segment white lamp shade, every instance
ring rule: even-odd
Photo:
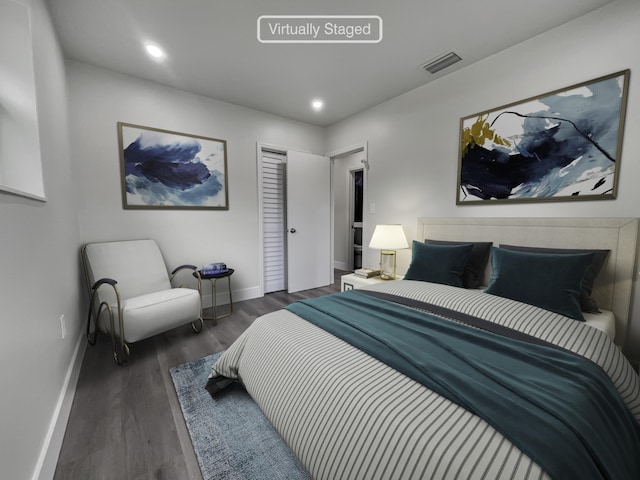
[[[394,250],[405,249],[409,247],[402,225],[396,224],[391,225],[377,225],[375,229],[369,245],[370,248],[386,250]]]

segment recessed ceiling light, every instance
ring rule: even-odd
[[[324,103],[322,100],[316,99],[311,102],[312,107],[315,111],[319,111],[323,109]]]
[[[155,59],[162,59],[166,57],[166,55],[164,51],[158,46],[154,44],[149,43],[145,45],[145,49],[150,56]]]

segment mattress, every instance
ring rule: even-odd
[[[607,334],[607,335],[612,341],[615,340],[616,331],[615,326],[615,317],[612,311],[601,309],[599,313],[591,313],[583,312],[585,319],[585,323],[591,327],[595,328]]]
[[[599,309],[599,312],[595,313],[583,312],[586,324],[607,334],[607,335],[613,342],[615,339],[616,332],[615,321],[615,316],[613,312],[603,309]],[[488,287],[483,286],[476,289],[482,292]]]
[[[287,310],[259,317],[212,367],[211,379],[236,379],[242,383],[286,442],[315,479],[410,479],[417,478],[460,479],[541,479],[550,477],[542,468],[486,421],[369,355]],[[406,297],[466,313],[535,337],[581,355],[598,364],[611,380],[636,422],[640,419],[640,384],[636,373],[604,331],[543,309],[481,292],[422,282],[404,280],[373,285],[368,290]]]

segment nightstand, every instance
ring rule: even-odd
[[[386,280],[382,280],[379,276],[367,278],[361,277],[356,275],[352,273],[341,276],[341,291],[356,289],[360,288],[378,283],[388,281]]]

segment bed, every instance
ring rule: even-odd
[[[367,288],[300,302],[257,319],[212,367],[208,388],[212,394],[232,381],[240,381],[314,479],[432,478],[443,479],[640,478],[640,384],[638,376],[623,354],[633,288],[638,230],[638,219],[475,219],[419,219],[412,260],[404,280],[380,283]],[[585,272],[592,268],[596,254],[584,250],[607,252],[589,293],[598,310],[586,319],[574,284],[580,275],[579,291]],[[472,244],[489,244],[490,261],[474,273],[479,285],[465,284]],[[534,294],[537,264],[550,283],[558,282],[558,294],[533,295],[534,305],[512,296]],[[447,258],[458,266],[437,273],[433,263]],[[514,290],[513,272],[526,287]],[[436,275],[453,276],[455,285]],[[556,268],[551,278],[544,273]]]

